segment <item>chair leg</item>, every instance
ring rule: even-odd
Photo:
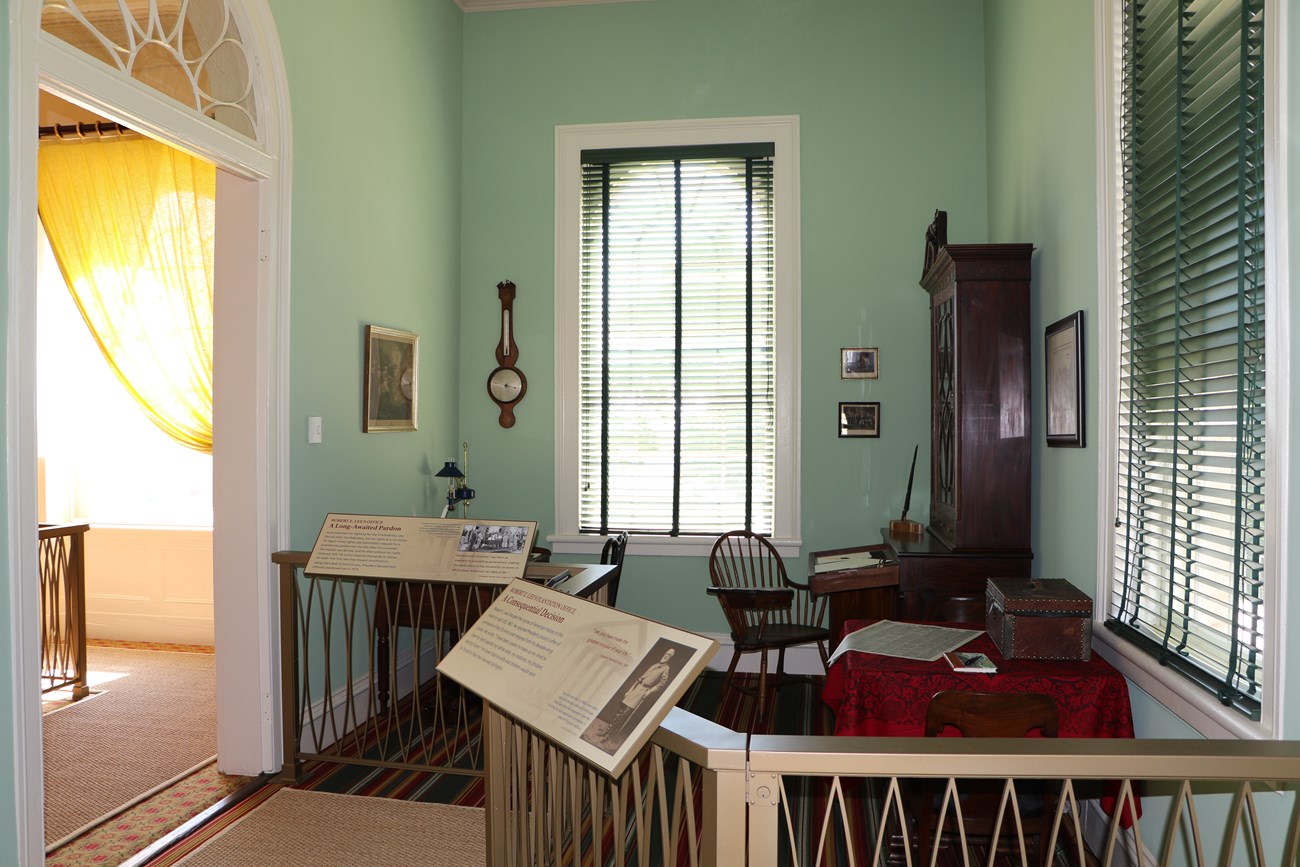
[[[741,655],[741,651],[737,649],[733,651],[733,655],[724,679],[724,690],[734,688],[734,673]]]
[[[767,688],[768,660],[768,649],[763,649],[761,653],[758,693],[758,714],[757,719],[759,723],[764,721],[766,714],[767,706],[766,702]]]

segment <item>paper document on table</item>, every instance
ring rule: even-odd
[[[850,650],[925,661],[935,661],[945,653],[957,649],[982,633],[983,631],[881,620],[869,626],[851,633],[843,639],[829,659],[832,663],[845,652]]]
[[[870,567],[884,565],[885,561],[877,551],[868,550],[823,555],[816,558],[814,566],[814,573],[818,574],[831,571],[837,571]]]

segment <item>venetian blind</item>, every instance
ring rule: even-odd
[[[1259,717],[1264,624],[1264,331],[1263,0],[1125,0],[1122,114],[1123,212],[1118,492],[1109,626],[1249,716]]]
[[[743,527],[762,533],[773,532],[776,435],[774,357],[775,315],[772,148],[771,144],[583,152],[580,331],[580,531],[600,534],[617,528],[643,534],[712,535]]]

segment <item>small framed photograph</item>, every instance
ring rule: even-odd
[[[840,359],[840,379],[877,379],[879,375],[879,348],[860,348],[842,348]]]
[[[413,431],[417,429],[418,372],[418,336],[412,333],[368,324],[365,334],[365,355],[363,399],[364,407],[363,432]]]
[[[879,438],[880,434],[880,402],[839,402],[839,438],[859,437]]]
[[[1084,447],[1083,356],[1083,311],[1080,310],[1048,326],[1045,333],[1046,385],[1046,437],[1048,447]]]

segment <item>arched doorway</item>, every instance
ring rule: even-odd
[[[214,588],[220,766],[231,773],[256,773],[277,767],[279,760],[278,631],[270,553],[287,545],[287,411],[289,134],[287,84],[275,29],[265,0],[131,0],[125,21],[117,2],[10,0],[12,92],[10,128],[31,133],[13,137],[10,169],[11,221],[6,436],[10,457],[8,546],[10,576],[15,585],[10,617],[14,671],[29,673],[12,685],[19,744],[17,752],[19,853],[31,864],[42,854],[40,699],[34,686],[39,668],[38,589],[19,577],[37,574],[34,403],[37,101],[40,88],[218,165],[214,429]]]

